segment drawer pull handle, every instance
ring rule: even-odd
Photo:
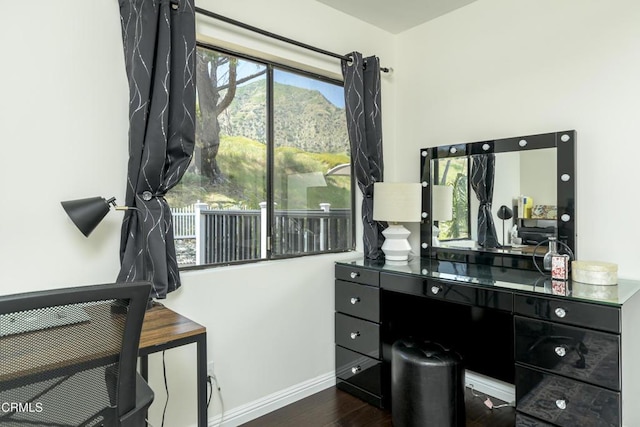
[[[562,346],[558,346],[554,348],[556,354],[560,357],[564,357],[566,354],[566,348]]]
[[[556,308],[554,312],[555,312],[556,316],[560,318],[564,318],[566,315],[566,310],[563,308],[560,307]]]
[[[350,275],[351,278],[354,279],[358,277],[359,275],[359,273],[357,272],[351,272]]]
[[[354,340],[358,337],[360,336],[360,332],[356,331],[357,332],[351,332],[350,335],[351,339]]]
[[[360,303],[360,298],[358,297],[352,297],[350,300],[351,304],[354,305],[358,303],[359,301]]]
[[[562,410],[566,409],[567,405],[565,400],[563,399],[557,399],[555,403],[558,408]]]
[[[351,370],[352,374],[356,374],[361,371],[361,367],[359,366],[354,366],[356,367],[352,367]]]
[[[435,285],[431,287],[431,292],[435,295],[439,293],[441,289],[439,286],[435,286]]]

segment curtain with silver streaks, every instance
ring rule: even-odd
[[[499,247],[499,245],[492,213],[492,202],[494,189],[495,169],[495,154],[472,155],[471,185],[480,203],[478,213],[478,245],[485,248],[494,248]]]
[[[181,285],[175,252],[171,212],[164,196],[182,177],[190,161],[194,149],[195,137],[195,15],[193,0],[119,0],[126,71],[129,83],[129,159],[125,205],[136,208],[127,212],[122,224],[120,255],[121,267],[118,277],[119,282],[150,280],[153,285],[151,298],[161,299]]]
[[[370,57],[363,59],[362,54],[354,51],[351,55],[351,62],[342,60],[342,71],[344,79],[345,98],[348,132],[350,142],[352,159],[357,183],[363,195],[362,211],[363,229],[363,242],[365,258],[376,259],[382,256],[381,247],[384,240],[382,233],[387,223],[379,223],[373,220],[373,183],[383,181],[383,147],[382,143],[380,66],[378,57]]]

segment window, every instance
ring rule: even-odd
[[[457,157],[459,158],[439,159],[434,163],[434,176],[437,178],[433,181],[439,185],[447,185],[453,187],[453,211],[452,220],[448,221],[439,221],[439,241],[468,239],[470,235],[469,206],[469,182],[468,182],[469,170],[468,157]]]
[[[205,45],[200,43],[197,50],[197,104],[196,147],[193,159],[181,182],[165,196],[172,208],[176,249],[179,265],[188,266],[242,262],[349,250],[353,249],[353,206],[349,143],[347,133],[342,82]]]

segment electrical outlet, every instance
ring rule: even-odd
[[[214,363],[213,361],[209,361],[207,365],[207,372],[209,376],[214,376],[215,374],[214,367]]]

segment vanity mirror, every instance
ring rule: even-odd
[[[532,257],[535,246],[551,236],[566,244],[575,254],[575,130],[557,132],[427,148],[421,150],[422,214],[421,233],[421,256],[516,268],[534,269]],[[547,250],[545,246],[535,251],[536,257],[542,258]]]

